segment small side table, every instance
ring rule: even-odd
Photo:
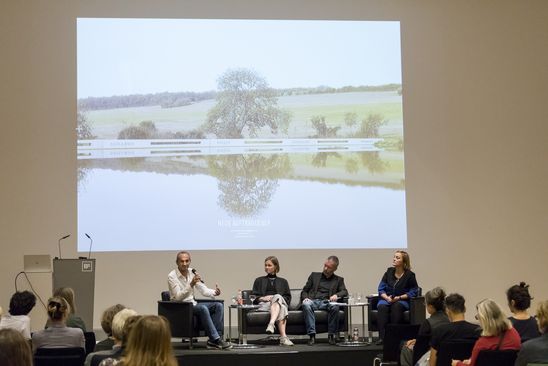
[[[348,321],[347,325],[348,331],[348,338],[343,342],[337,344],[337,346],[346,347],[352,347],[369,345],[369,343],[365,341],[365,309],[368,305],[368,303],[356,303],[352,304],[342,303],[338,306],[344,306],[348,307]],[[352,339],[352,332],[353,334],[352,325],[352,309],[356,307],[361,307],[362,325],[362,335],[361,339],[355,340]]]
[[[232,341],[232,310],[237,310],[238,330],[238,343],[233,345],[232,349],[250,349],[259,348],[262,346],[247,343],[247,335],[243,334],[243,318],[249,311],[254,310],[260,307],[257,305],[236,305],[234,304],[229,306],[229,341]]]

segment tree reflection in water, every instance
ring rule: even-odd
[[[315,167],[326,167],[328,157],[335,157],[340,160],[341,156],[338,152],[321,152],[316,154],[315,154],[311,162],[311,164]]]
[[[249,217],[259,213],[268,206],[278,186],[278,179],[287,175],[293,170],[287,154],[274,154],[270,155],[254,154],[252,155],[225,155],[208,157],[208,166],[211,174],[219,179],[218,186],[221,193],[218,199],[219,205],[231,214],[241,217]]]

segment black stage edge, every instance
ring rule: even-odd
[[[204,342],[195,343],[193,349],[189,349],[188,343],[173,342],[174,352],[179,364],[183,366],[273,366],[288,365],[327,365],[331,364],[344,365],[372,365],[375,357],[382,352],[382,346],[370,345],[355,347],[342,347],[329,345],[326,340],[319,339],[315,345],[309,347],[304,340],[293,340],[296,346],[288,347],[283,347],[271,342],[259,348],[251,349],[207,350]]]

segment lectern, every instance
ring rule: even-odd
[[[75,301],[77,309],[77,315],[81,317],[84,321],[88,330],[93,330],[93,324],[94,295],[95,277],[95,269],[96,259],[59,259],[55,258],[53,261],[53,291],[60,287],[69,287],[73,289],[75,293]]]

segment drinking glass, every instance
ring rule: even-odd
[[[249,298],[251,302],[250,305],[253,305],[256,298],[256,295],[252,294],[251,295],[250,293]]]

